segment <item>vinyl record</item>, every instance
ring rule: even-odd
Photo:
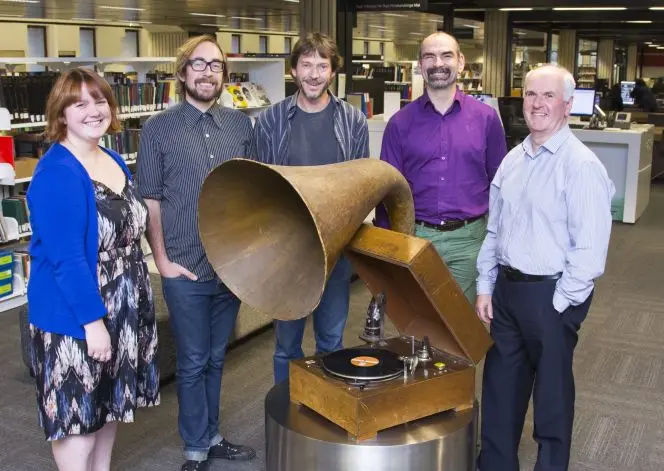
[[[322,358],[322,365],[324,370],[329,374],[343,379],[357,381],[372,381],[389,379],[399,375],[403,372],[403,362],[399,360],[399,356],[393,352],[387,350],[375,348],[353,348],[336,351],[329,354]]]

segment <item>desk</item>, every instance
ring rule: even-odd
[[[605,131],[581,129],[572,129],[573,133],[593,151],[605,166],[610,177],[616,188],[616,193],[612,202],[612,219],[626,223],[635,223],[649,204],[653,146],[656,127],[649,124],[633,124],[630,130]],[[387,123],[378,115],[368,121],[370,156],[379,159],[381,149],[383,132]]]
[[[635,223],[645,210],[650,200],[650,192],[653,149],[655,126],[646,124],[632,124],[631,129],[627,130],[606,131],[581,129],[573,129],[573,133],[589,148],[594,152],[606,168],[608,174],[617,189],[612,202],[612,219],[626,223]]]

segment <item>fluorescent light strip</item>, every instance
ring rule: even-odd
[[[284,0],[285,2],[296,3],[300,3],[300,0]]]
[[[234,16],[230,18],[233,19],[247,20],[254,21],[263,21],[263,19],[261,18],[251,17],[235,16]]]
[[[39,0],[2,0],[2,1],[10,3],[19,3],[36,4],[40,3]]]
[[[650,20],[629,20],[625,22],[627,23],[634,24],[650,24],[654,22]]]
[[[189,13],[190,15],[195,16],[208,17],[212,17],[225,18],[225,15],[216,14],[200,13]]]
[[[556,11],[620,11],[627,10],[627,7],[554,7],[553,10]]]
[[[103,5],[98,7],[101,9],[117,10],[136,11],[145,11],[145,8],[125,7],[124,7]]]
[[[532,8],[524,8],[519,7],[515,8],[501,8],[498,10],[503,11],[531,11],[534,9]]]
[[[480,26],[468,24],[464,24],[463,26],[468,28],[479,29],[480,27]]]
[[[383,13],[382,12],[383,16],[398,17],[406,17],[408,16],[404,14],[392,13]]]
[[[659,11],[664,10],[664,7],[649,7],[649,9],[655,11]]]

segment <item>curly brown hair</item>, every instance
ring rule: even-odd
[[[291,69],[295,69],[301,56],[308,56],[316,51],[322,58],[330,60],[333,73],[339,72],[343,64],[343,58],[339,55],[337,45],[330,37],[324,34],[316,32],[308,34],[304,39],[298,40],[294,47],[290,57],[290,61]]]

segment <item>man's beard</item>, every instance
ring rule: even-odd
[[[326,82],[323,80],[318,80],[318,86],[321,83],[325,83],[325,86],[321,87],[320,91],[313,94],[307,92],[304,86],[304,81],[298,78],[296,79],[299,90],[304,94],[307,99],[314,101],[318,99],[326,93],[330,85],[330,81]]]
[[[455,84],[457,76],[456,71],[446,65],[441,67],[431,67],[426,69],[426,81],[428,88],[435,89],[445,89]]]
[[[210,102],[218,99],[222,92],[222,84],[215,81],[210,80],[206,79],[197,79],[194,84],[194,88],[190,88],[186,81],[184,83],[184,87],[187,95],[197,101],[202,102]],[[208,92],[200,92],[195,88],[198,83],[209,83],[216,86]]]

